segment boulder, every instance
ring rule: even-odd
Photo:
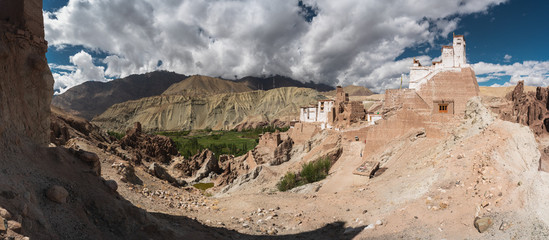
[[[118,185],[116,181],[112,180],[106,180],[105,183],[105,185],[109,187],[112,191],[116,192],[118,188]]]
[[[481,217],[483,218],[477,217],[476,217],[474,221],[474,225],[477,230],[481,233],[485,232],[493,223],[490,217]]]
[[[204,178],[206,178],[209,174],[213,172],[219,174],[221,173],[221,168],[220,170],[218,160],[215,156],[214,153],[207,149],[202,151],[202,153],[197,156],[200,159],[196,161],[198,161],[204,162],[203,163],[201,167],[196,173],[195,180],[194,178],[193,182],[197,182]]]
[[[64,188],[60,186],[56,185],[54,185],[47,190],[46,195],[50,200],[61,204],[66,203],[67,198],[69,194],[67,190]]]
[[[0,217],[2,217],[6,219],[10,219],[11,217],[11,215],[9,211],[1,207],[0,208]]]
[[[117,174],[121,175],[121,179],[119,179],[123,182],[127,182],[135,184],[141,184],[141,180],[136,176],[134,167],[130,164],[129,163],[124,161],[125,162],[116,162],[111,165],[111,167],[115,168],[117,170]]]
[[[22,229],[21,223],[20,223],[16,221],[11,220],[7,222],[8,229],[12,231],[17,233],[21,233],[21,227]]]
[[[179,179],[177,179],[170,175],[166,169],[159,164],[157,163],[152,163],[149,167],[148,172],[152,175],[160,179],[168,181],[170,183],[175,186],[185,186],[188,184],[184,181]]]
[[[92,173],[97,176],[101,176],[101,165],[100,160],[98,155],[94,153],[81,150],[78,150],[76,153],[79,159],[80,159],[88,164],[92,170]]]
[[[7,226],[7,222],[4,218],[0,216],[0,232],[4,232],[7,231],[8,227]]]

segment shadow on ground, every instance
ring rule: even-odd
[[[328,224],[316,230],[294,234],[282,235],[253,235],[240,233],[236,231],[223,228],[206,226],[196,221],[184,216],[177,216],[160,213],[149,213],[158,219],[165,220],[170,223],[171,230],[177,231],[177,230],[178,226],[185,225],[185,227],[193,229],[200,232],[204,231],[210,234],[212,239],[254,239],[265,240],[296,239],[341,239],[343,240],[352,239],[358,235],[365,226],[353,228],[344,228],[345,223],[339,221]]]

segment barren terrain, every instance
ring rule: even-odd
[[[441,137],[431,138],[417,133],[423,129],[410,129],[409,134],[393,140],[390,144],[372,154],[369,158],[380,160],[382,171],[373,178],[351,174],[362,161],[360,154],[365,145],[349,136],[357,135],[364,127],[359,126],[342,131],[326,130],[311,139],[310,147],[300,144],[294,145],[291,160],[276,166],[261,165],[257,175],[238,179],[225,187],[214,187],[203,192],[192,187],[175,187],[137,167],[136,174],[143,184],[123,183],[113,165],[118,157],[99,152],[103,177],[117,181],[119,186],[118,193],[136,206],[172,219],[173,228],[177,226],[177,216],[194,219],[206,226],[238,231],[241,237],[272,235],[288,238],[392,239],[396,238],[461,239],[546,239],[549,235],[549,218],[546,200],[549,196],[549,174],[538,170],[540,155],[535,135],[528,127],[500,120],[477,100],[469,101],[465,120],[456,119],[443,132]],[[313,160],[328,152],[335,147],[341,147],[343,152],[331,169],[328,178],[317,183],[309,184],[287,192],[281,192],[276,189],[276,183],[288,171],[297,171],[302,163]],[[489,217],[492,224],[486,231],[480,234],[474,225],[475,217]],[[75,141],[80,147],[90,151],[97,151],[83,142]]]

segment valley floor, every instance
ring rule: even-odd
[[[465,123],[442,139],[404,137],[393,142],[377,155],[387,156],[381,166],[387,171],[371,179],[351,173],[362,162],[360,153],[364,146],[363,141],[341,140],[343,153],[331,170],[328,179],[302,187],[297,191],[279,192],[274,185],[286,171],[299,164],[301,159],[293,159],[279,166],[264,166],[258,177],[227,193],[217,193],[209,190],[205,193],[193,188],[175,188],[141,170],[137,171],[138,177],[143,180],[143,185],[130,185],[120,182],[119,193],[135,205],[170,220],[173,229],[177,228],[179,218],[189,218],[216,229],[234,230],[241,234],[236,236],[244,238],[260,238],[275,234],[280,238],[351,239],[392,239],[396,238],[445,239],[547,239],[549,235],[549,173],[538,171],[539,153],[533,133],[526,127],[492,118],[485,126],[474,123]],[[493,225],[485,232],[479,233],[474,226],[475,217],[489,217]],[[102,164],[104,177],[117,180],[118,176],[107,158]]]

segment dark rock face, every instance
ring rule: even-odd
[[[50,111],[49,106],[53,92],[52,87],[54,81],[46,61],[45,54],[47,50],[47,43],[44,39],[42,8],[42,1],[34,0],[19,1],[0,1],[0,66],[2,66],[0,73],[0,134],[6,134],[24,136],[41,145],[49,144],[49,119]]]
[[[50,141],[58,146],[64,145],[70,138],[80,137],[92,142],[97,143],[102,143],[107,144],[112,142],[112,139],[103,131],[98,127],[81,118],[71,116],[55,109],[53,109],[51,116],[51,124]]]
[[[524,82],[520,81],[512,92],[511,92],[505,97],[512,102],[511,108],[502,111],[501,115],[502,119],[518,123],[529,126],[537,135],[539,135],[547,133],[549,128],[549,117],[548,113],[549,105],[549,88],[537,87],[535,92],[524,92]]]
[[[269,163],[272,165],[279,165],[290,160],[291,156],[291,152],[293,145],[293,141],[290,137],[285,140],[281,142],[276,148],[274,152],[274,159]]]
[[[187,177],[196,176],[195,178],[199,180],[207,176],[212,172],[217,173],[221,172],[218,159],[215,157],[213,152],[207,149],[206,149],[201,152],[196,154],[189,160],[184,159],[180,162],[176,163],[173,167],[174,171],[178,172],[183,177]]]
[[[135,159],[131,159],[134,163],[139,163],[143,160],[149,162],[157,162],[167,164],[171,161],[171,156],[177,155],[178,151],[174,142],[169,137],[144,134],[142,131],[140,123],[135,123],[134,128],[128,130],[125,135],[120,141],[120,146],[125,149],[129,150],[135,154]]]
[[[186,182],[180,179],[177,179],[170,175],[166,169],[159,164],[157,163],[152,163],[149,167],[148,172],[149,170],[149,173],[158,178],[164,180],[168,181],[170,183],[175,186],[186,186],[187,184]]]
[[[290,126],[290,122],[284,121],[282,121],[278,119],[274,119],[274,120],[269,122],[269,121],[249,122],[244,122],[237,125],[234,129],[235,129],[240,132],[240,131],[256,129],[257,128],[263,128],[269,126],[277,128],[282,128]]]

